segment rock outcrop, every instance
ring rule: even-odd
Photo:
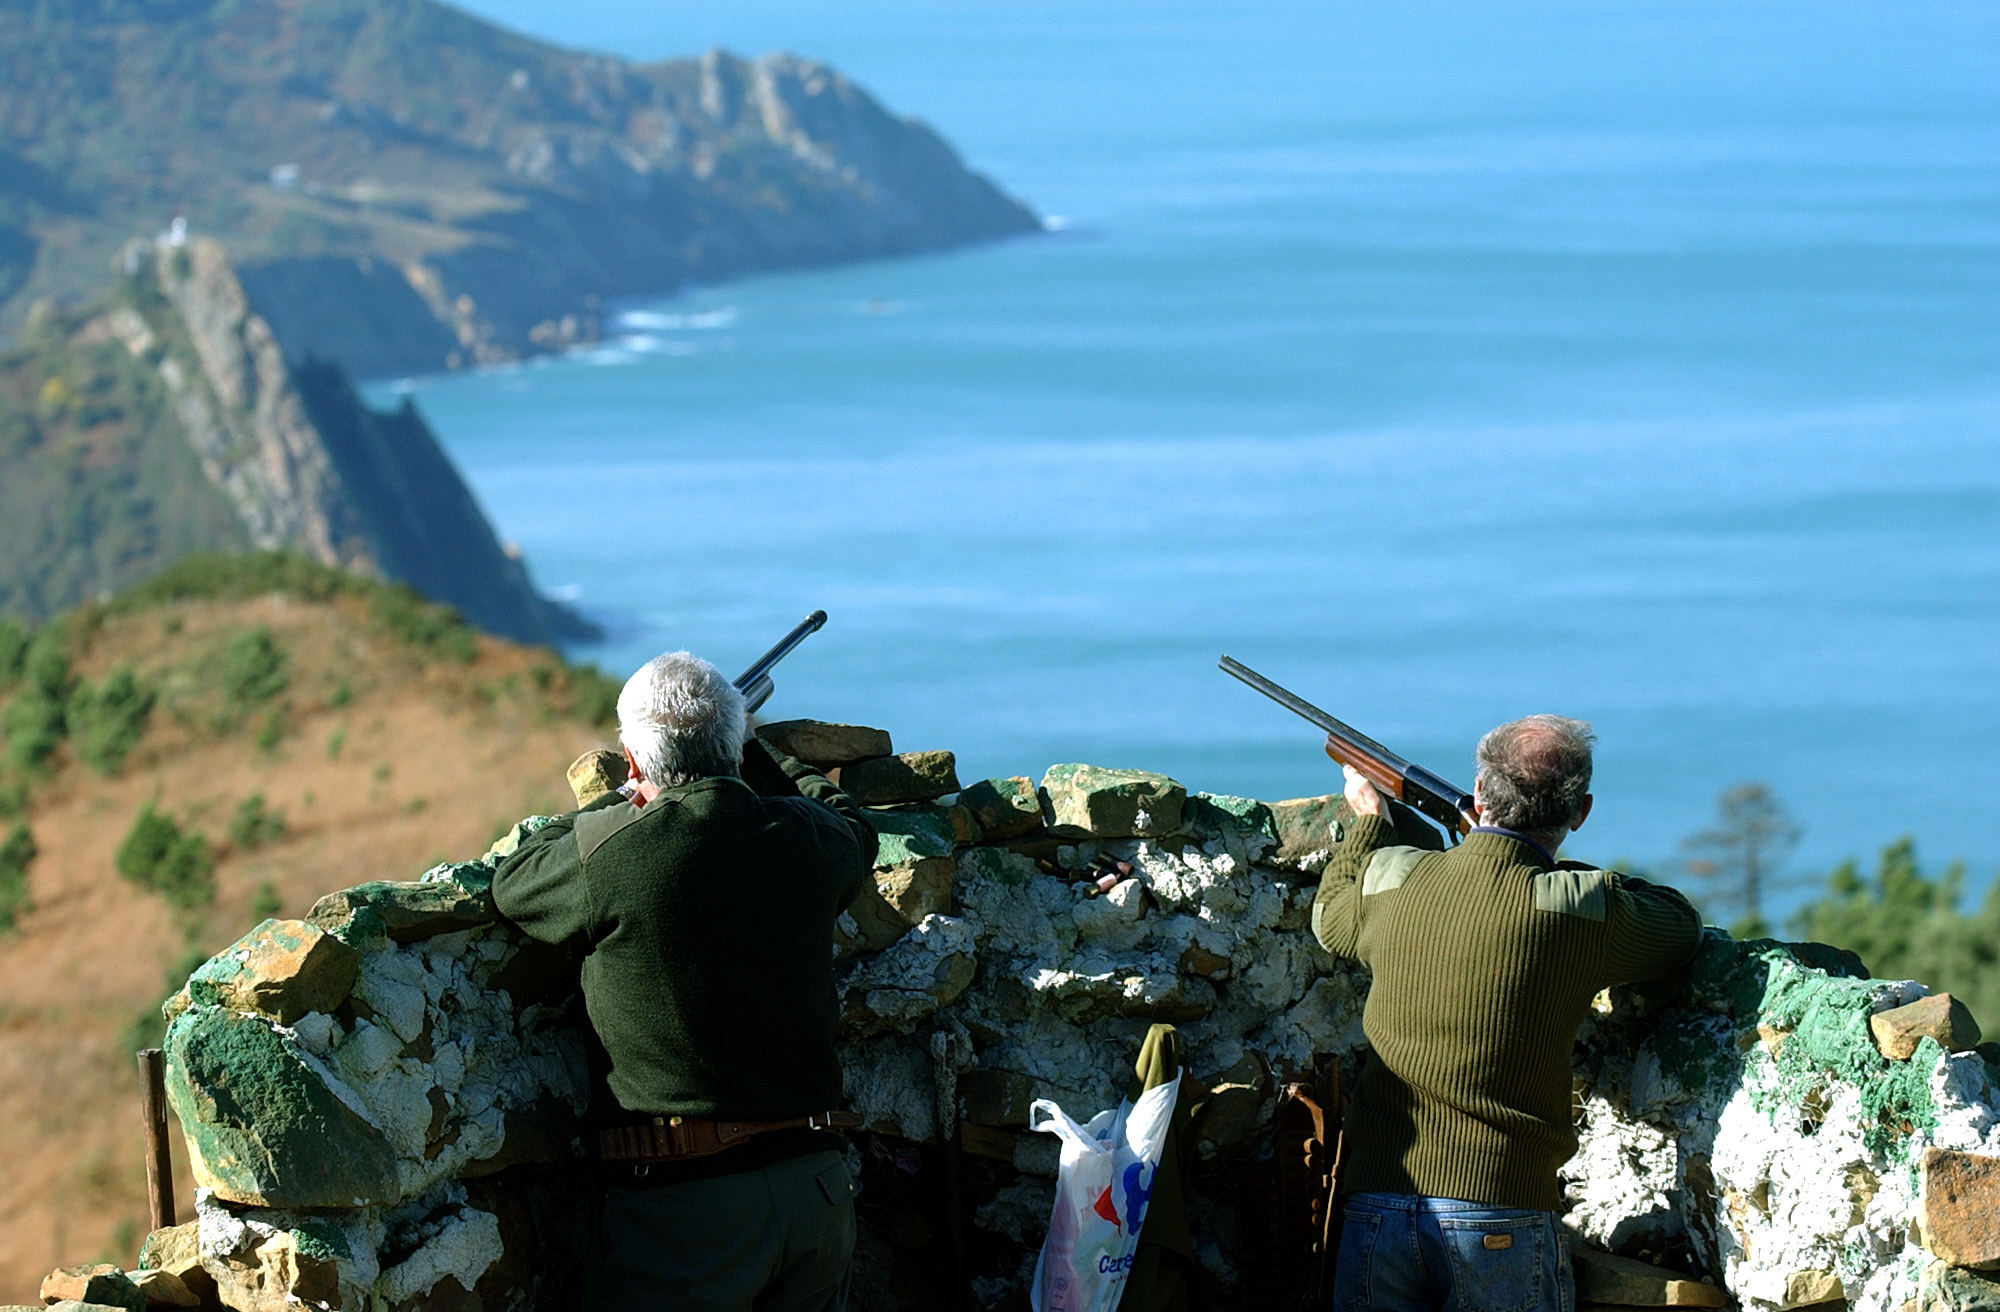
[[[38,324],[35,343],[8,363],[43,376],[37,408],[11,416],[31,430],[17,450],[0,445],[7,508],[50,523],[49,531],[25,532],[28,550],[0,570],[0,608],[40,618],[154,570],[191,550],[287,549],[349,571],[407,584],[429,599],[452,605],[481,629],[544,646],[593,632],[581,618],[538,594],[519,555],[503,547],[471,494],[412,404],[384,413],[366,407],[338,366],[320,359],[288,360],[269,324],[254,310],[221,244],[185,235],[127,246],[124,279],[93,309]],[[114,551],[87,531],[116,517],[93,515],[85,471],[99,471],[147,521]],[[103,435],[107,425],[139,434],[130,453]],[[116,407],[94,403],[91,392],[114,387],[129,395]],[[66,429],[80,448],[73,463],[54,458]],[[179,470],[191,454],[199,475]]]
[[[1019,1297],[1048,1220],[1054,1140],[1025,1132],[1028,1102],[1046,1096],[1082,1116],[1115,1103],[1143,1033],[1160,1020],[1178,1025],[1187,1072],[1201,1085],[1190,1213],[1197,1254],[1224,1308],[1262,1305],[1245,1256],[1260,1239],[1242,1180],[1270,1155],[1284,1085],[1361,1059],[1364,975],[1320,951],[1308,930],[1309,906],[1342,804],[1334,797],[1266,803],[1194,792],[1156,773],[1059,764],[1037,789],[1023,779],[988,779],[941,800],[884,808],[876,891],[841,919],[834,946],[843,992],[841,1052],[849,1102],[866,1120],[849,1153],[864,1183],[857,1307],[935,1307],[940,1218],[928,1186],[941,1124],[956,1121],[968,1154],[976,1301],[989,1308]],[[573,964],[525,940],[494,913],[487,891],[496,861],[543,821],[529,817],[481,860],[439,866],[415,882],[367,884],[323,899],[305,922],[268,922],[198,972],[169,1007],[170,1092],[201,1184],[198,1259],[228,1307],[573,1307],[579,1196],[588,1069]],[[1621,1302],[1784,1310],[1842,1300],[1860,1312],[1991,1307],[2000,1185],[2000,1086],[1988,1057],[1921,1038],[1907,1057],[1883,1055],[1869,1020],[1925,995],[1920,984],[1866,979],[1853,957],[1818,945],[1736,941],[1711,930],[1681,989],[1617,989],[1601,997],[1576,1049],[1580,1150],[1566,1168],[1573,1231],[1604,1251],[1690,1273],[1608,1258],[1592,1267],[1587,1289]],[[888,760],[888,741],[793,723],[773,728],[788,744]],[[1278,816],[1320,818],[1304,833]]]
[[[0,5],[0,47],[12,55],[0,87],[0,330],[17,327],[36,298],[76,299],[93,291],[121,244],[182,214],[197,231],[223,236],[240,262],[249,298],[291,359],[317,354],[364,378],[437,370],[549,351],[596,337],[603,302],[752,272],[912,253],[1036,230],[1034,215],[963,165],[949,145],[923,123],[893,115],[832,67],[779,53],[749,61],[718,50],[698,58],[645,64],[564,49],[515,34],[433,0],[229,0],[159,5],[113,0],[83,5]]]

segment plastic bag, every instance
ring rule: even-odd
[[[1049,1232],[1041,1251],[1031,1291],[1033,1312],[1115,1312],[1132,1264],[1178,1094],[1179,1080],[1170,1080],[1143,1093],[1136,1103],[1124,1102],[1080,1125],[1048,1099],[1032,1103],[1029,1129],[1056,1133],[1063,1139],[1056,1196]]]

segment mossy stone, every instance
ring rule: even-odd
[[[490,894],[491,868],[482,863],[465,863],[478,868],[476,872],[453,866],[447,876],[419,881],[375,881],[326,895],[314,904],[307,919],[337,933],[364,908],[379,919],[388,937],[400,944],[495,923],[497,916]]]
[[[1051,766],[1041,784],[1049,796],[1057,825],[1075,825],[1101,838],[1158,837],[1180,829],[1187,795],[1184,786],[1164,775],[1146,771],[1108,768],[1080,763],[1068,763]]]
[[[310,1012],[331,1012],[348,997],[360,969],[361,954],[319,925],[307,921],[267,919],[200,967],[190,979],[187,992],[193,1002],[265,1013],[288,1025]]]
[[[949,816],[943,808],[925,808],[873,811],[868,818],[878,834],[879,842],[875,865],[879,869],[894,867],[920,859],[951,856],[956,844],[956,836]]]
[[[1198,835],[1215,836],[1233,832],[1262,837],[1275,845],[1280,839],[1272,808],[1255,799],[1201,792],[1188,797],[1185,809],[1185,818]]]
[[[342,1208],[396,1202],[400,1195],[395,1154],[380,1130],[340,1100],[297,1050],[263,1018],[198,1006],[173,1021],[166,1038],[168,1095],[184,1131],[196,1180],[227,1201],[271,1207]]]

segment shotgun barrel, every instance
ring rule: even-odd
[[[1325,751],[1335,761],[1356,770],[1387,795],[1406,804],[1455,835],[1469,831],[1471,822],[1464,817],[1473,807],[1473,796],[1423,767],[1411,763],[1368,736],[1224,654],[1218,667],[1326,732]]]
[[[746,712],[753,712],[759,709],[775,690],[769,672],[808,637],[825,625],[827,618],[825,610],[816,610],[735,680],[735,687],[744,695]]]

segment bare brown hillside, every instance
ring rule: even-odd
[[[25,761],[32,715],[13,704],[40,695],[17,640],[8,710],[4,802],[0,838],[24,821],[37,853],[26,869],[27,904],[0,935],[0,1229],[0,1302],[30,1301],[51,1266],[100,1257],[131,1265],[147,1225],[133,1052],[171,981],[268,913],[300,914],[323,892],[374,878],[412,878],[440,858],[476,855],[514,818],[564,808],[563,766],[580,750],[603,741],[604,686],[545,652],[474,635],[448,618],[370,585],[343,584],[242,597],[194,596],[86,609],[38,644],[68,649],[70,731],[38,765]],[[213,893],[145,889],[116,870],[117,852],[146,805],[205,839],[213,860]],[[106,755],[85,704],[123,666],[153,703],[123,763],[105,775],[80,758]],[[183,1220],[192,1215],[192,1183],[182,1166],[176,1189]],[[252,796],[263,798],[261,824],[242,818]]]

